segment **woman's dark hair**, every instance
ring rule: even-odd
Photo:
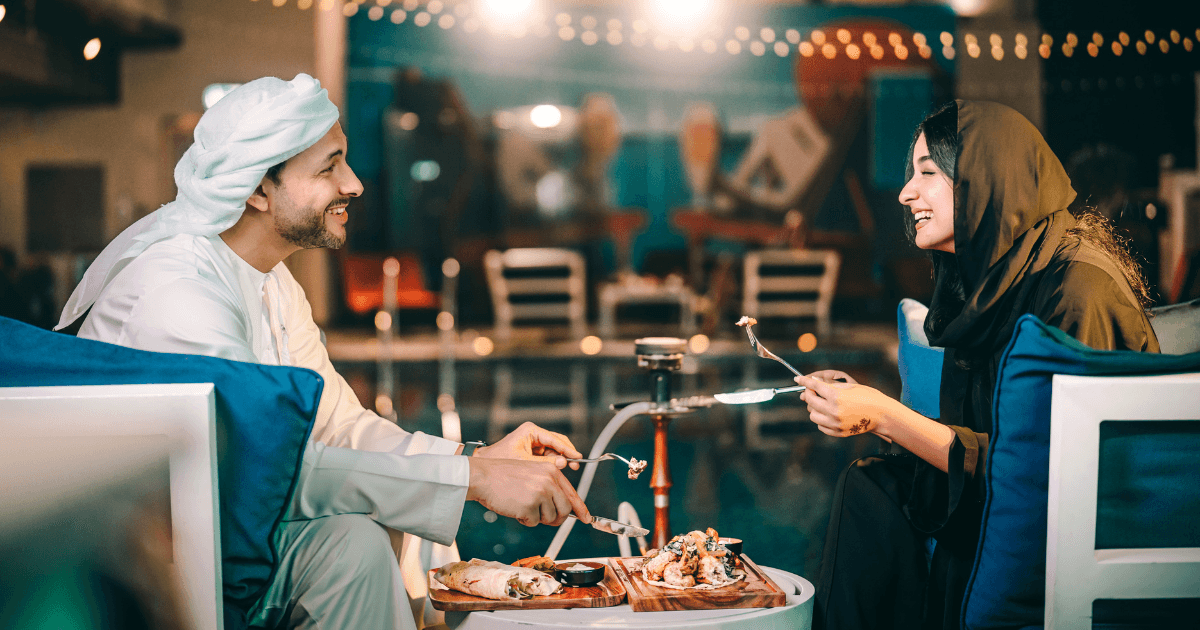
[[[1124,276],[1143,310],[1150,308],[1151,300],[1141,267],[1131,255],[1125,240],[1116,233],[1111,222],[1088,207],[1072,212],[1078,223],[1066,233],[1091,244],[1109,257]],[[914,174],[912,162],[916,139],[924,133],[930,157],[941,171],[954,183],[960,142],[958,135],[958,110],[956,101],[951,101],[932,113],[918,125],[911,139],[906,166],[906,183]],[[934,322],[955,317],[965,303],[966,297],[955,255],[939,251],[929,251],[933,266],[934,290],[944,298],[953,298],[936,305],[941,312],[934,312],[935,308],[932,304],[928,317]],[[911,241],[915,241],[915,222],[911,212],[904,212],[906,231]]]

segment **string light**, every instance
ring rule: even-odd
[[[1121,56],[1123,49],[1122,44],[1118,41],[1113,41],[1111,46],[1113,53],[1117,56]]]
[[[765,54],[766,48],[764,43],[760,41],[755,41],[750,44],[750,49],[752,53],[756,56],[762,56]]]
[[[343,15],[347,17],[352,17],[358,12],[359,6],[357,3],[350,2],[343,5],[342,10]]]
[[[748,28],[744,26],[739,26],[735,28],[734,33],[736,38],[742,41],[746,41],[750,38],[750,33]]]
[[[1090,56],[1094,57],[1098,57],[1099,48],[1095,42],[1089,42],[1087,46],[1087,50]]]
[[[725,47],[727,52],[732,55],[736,55],[740,53],[741,49],[741,43],[734,39],[729,39],[726,43]]]
[[[785,37],[788,42],[794,45],[798,45],[801,40],[801,35],[797,29],[787,29],[785,33]]]
[[[845,29],[838,29],[836,32],[836,37],[838,41],[844,45],[850,43],[851,39],[851,34],[849,30]]]
[[[869,48],[875,46],[877,42],[877,39],[873,32],[868,31],[863,33],[862,38],[864,44]]]
[[[1169,42],[1165,39],[1159,39],[1159,47],[1163,53],[1167,53],[1169,50]]]
[[[84,58],[89,61],[94,59],[99,53],[101,49],[101,40],[98,38],[92,38],[84,45],[83,54]]]
[[[596,44],[598,41],[598,35],[593,31],[589,30],[583,32],[580,37],[581,42],[589,46]]]
[[[1049,44],[1043,43],[1039,45],[1039,55],[1044,59],[1048,59],[1051,53],[1051,48]]]
[[[297,5],[298,9],[303,10],[308,10],[313,4],[313,0],[298,0]]]
[[[595,29],[598,23],[597,19],[594,16],[588,15],[583,17],[580,21],[580,25],[585,29],[590,30]]]
[[[1138,41],[1136,44],[1136,49],[1140,55],[1145,55],[1147,51],[1147,47],[1146,42],[1142,41]]]
[[[889,44],[895,47],[902,45],[903,40],[901,36],[895,32],[889,33],[888,40]]]
[[[789,49],[788,45],[784,42],[780,41],[775,43],[773,48],[777,56],[782,57],[787,57],[789,53]]]
[[[918,47],[922,47],[926,45],[927,41],[925,35],[919,32],[913,33],[913,41]]]
[[[1092,41],[1097,47],[1102,46],[1104,42],[1103,36],[1098,32],[1093,33]]]
[[[944,47],[952,47],[953,43],[953,36],[951,33],[943,31],[939,36],[940,40]]]
[[[443,15],[438,19],[438,23],[439,27],[447,30],[453,27],[456,21],[455,17],[448,13]]]
[[[407,12],[402,9],[396,9],[391,13],[390,17],[390,21],[394,24],[401,24],[406,20],[407,16]]]
[[[1145,30],[1144,38],[1147,44],[1154,44],[1155,40],[1155,34],[1150,30]]]
[[[953,60],[956,55],[956,50],[951,46],[944,46],[942,50],[943,56],[948,60]]]
[[[384,12],[383,8],[379,6],[373,6],[368,12],[368,18],[372,21],[376,21],[380,20],[383,16]]]
[[[876,45],[870,46],[870,53],[872,57],[877,60],[881,60],[884,55],[884,50],[882,46]]]
[[[775,41],[776,35],[775,31],[769,27],[765,27],[760,30],[760,38],[765,42],[770,43]]]
[[[860,57],[861,51],[857,45],[853,44],[849,44],[845,46],[845,51],[848,58],[852,60],[856,60]]]
[[[1193,41],[1189,38],[1183,38],[1183,46],[1187,52],[1192,52],[1193,48]]]
[[[419,27],[423,27],[427,25],[431,22],[432,17],[428,12],[422,11],[415,16],[414,20],[414,24]]]
[[[1118,38],[1119,41],[1122,46],[1128,46],[1130,41],[1128,34],[1123,31],[1119,33]]]
[[[803,57],[811,57],[815,52],[813,44],[806,41],[799,44],[798,50]]]
[[[824,46],[826,39],[825,33],[821,30],[814,30],[811,35],[811,40],[815,46]]]
[[[620,31],[616,30],[610,30],[606,36],[606,40],[611,46],[616,46],[622,43],[623,37]]]

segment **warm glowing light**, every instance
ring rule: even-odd
[[[1038,50],[1040,56],[1045,59],[1048,59],[1051,53],[1051,49],[1050,45],[1044,43],[1039,46]]]
[[[413,112],[404,112],[399,118],[398,123],[402,130],[410,131],[416,129],[419,124],[419,116]]]
[[[1122,46],[1128,46],[1130,41],[1130,37],[1127,33],[1122,31],[1118,34],[1118,39]]]
[[[846,54],[848,58],[852,60],[856,60],[860,57],[861,51],[857,45],[853,44],[847,44],[845,50]]]
[[[393,402],[390,397],[381,394],[376,397],[375,406],[377,413],[382,416],[389,416],[394,412]]]
[[[423,27],[428,25],[431,21],[432,17],[429,13],[422,11],[417,14],[414,19],[414,24],[419,27]]]
[[[1103,45],[1104,39],[1102,35],[1098,32],[1094,32],[1092,38],[1092,42],[1098,47]]]
[[[972,17],[981,13],[990,3],[988,0],[950,0],[949,5],[958,16]]]
[[[581,42],[589,46],[593,45],[597,43],[599,38],[596,32],[592,31],[584,31],[580,37]]]
[[[1028,40],[1026,36],[1022,33],[1017,33],[1014,39],[1016,45],[1024,47],[1028,45]]]
[[[1155,41],[1155,36],[1154,32],[1150,30],[1145,30],[1144,37],[1145,41],[1149,44],[1153,44]]]
[[[998,47],[1002,46],[1002,39],[1000,35],[995,33],[992,33],[989,38],[989,42],[992,47]]]
[[[786,57],[789,53],[789,49],[788,44],[782,41],[774,43],[774,52],[780,57]]]
[[[564,26],[559,29],[558,33],[560,38],[565,41],[569,41],[574,38],[575,34],[575,29],[569,26]]]
[[[690,351],[695,354],[702,354],[708,350],[711,344],[709,337],[703,334],[696,334],[690,338],[688,343]]]
[[[799,44],[801,37],[800,32],[796,29],[787,29],[785,33],[785,37],[788,42],[794,45]]]
[[[1183,40],[1183,46],[1187,52],[1191,52],[1193,49],[1193,42],[1191,38],[1186,38],[1186,36]]]
[[[301,10],[305,10],[310,9],[313,3],[313,0],[298,0],[297,7]],[[0,13],[2,13],[2,10],[0,10]],[[2,16],[0,16],[0,19],[2,19]]]
[[[83,51],[83,55],[86,60],[92,60],[98,55],[101,49],[101,40],[98,38],[93,38],[85,44]]]
[[[287,0],[272,0],[272,2],[273,6],[278,7],[276,8],[281,7],[286,4]]]
[[[953,45],[953,37],[951,33],[942,31],[939,37],[940,41],[945,47],[949,47]]]
[[[438,21],[438,25],[443,29],[449,29],[453,27],[456,21],[456,17],[448,13],[441,16]]]
[[[913,34],[913,41],[918,47],[925,46],[927,42],[926,37],[923,33],[918,32]]]
[[[1093,42],[1089,42],[1087,46],[1087,50],[1090,56],[1097,57],[1099,52],[1099,47]]]
[[[903,41],[902,37],[898,33],[893,32],[888,35],[888,41],[891,46],[896,47],[901,45]]]
[[[586,336],[580,342],[580,351],[587,355],[596,355],[602,350],[603,344],[602,340],[596,336]]]
[[[737,26],[734,31],[735,37],[740,40],[745,41],[749,39],[750,35],[749,29],[744,26]]]
[[[548,104],[543,104],[534,107],[530,112],[530,120],[534,126],[543,129],[548,129],[556,126],[562,121],[562,112],[558,107]]]
[[[1169,42],[1165,39],[1159,39],[1159,47],[1163,53],[1167,53],[1169,50]]]
[[[378,311],[375,316],[374,321],[375,327],[380,331],[387,331],[392,329],[392,316],[387,311]]]
[[[726,43],[725,47],[728,53],[732,55],[740,54],[741,49],[741,45],[738,41],[734,39],[729,39]]]
[[[817,344],[817,339],[815,335],[811,333],[805,333],[799,337],[797,344],[798,349],[802,352],[810,352],[816,348]]]
[[[877,42],[877,39],[873,32],[868,31],[863,33],[862,38],[864,44],[869,48],[875,46]]]
[[[483,336],[479,336],[473,342],[473,351],[480,356],[486,356],[491,354],[495,348],[494,342],[490,338]]]
[[[997,46],[991,49],[991,53],[994,59],[998,61],[1003,59],[1004,53],[1003,48]]]
[[[441,12],[444,8],[444,3],[440,0],[431,0],[426,4],[426,9],[432,14],[437,14]]]
[[[560,13],[556,15],[555,21],[557,25],[561,27],[569,25],[571,23],[572,19],[570,15],[566,13]]]
[[[978,58],[981,51],[978,45],[974,44],[969,44],[967,50],[968,54],[973,58]]]
[[[907,46],[901,45],[894,48],[894,52],[897,58],[901,60],[906,60],[909,53]]]
[[[701,31],[711,21],[716,10],[717,4],[715,0],[656,0],[645,4],[653,15],[653,21],[656,27],[669,32],[674,35],[690,34],[694,36]]]
[[[1069,44],[1064,42],[1061,47],[1063,54],[1067,57],[1072,57],[1074,48],[1069,45]]]
[[[929,59],[932,55],[932,48],[926,45],[921,45],[918,50],[920,56],[925,59]]]
[[[851,40],[851,34],[849,30],[845,29],[838,29],[836,32],[836,37],[839,42],[843,44],[848,44]]]
[[[973,45],[977,45],[977,39],[975,35],[971,33],[964,34],[964,41],[968,46]]]
[[[776,38],[776,34],[774,30],[767,27],[765,27],[760,30],[760,38],[765,42],[769,43],[774,42]]]
[[[456,407],[455,401],[453,395],[446,393],[442,393],[437,398],[437,402],[436,404],[439,412],[445,413],[455,411]]]
[[[1052,36],[1048,34],[1043,34],[1041,38],[1042,43],[1048,46],[1052,46],[1054,42]]]
[[[6,9],[5,5],[0,5],[0,20],[1,22],[4,18],[6,14]]]
[[[815,46],[822,46],[826,41],[826,37],[824,32],[820,30],[814,30],[811,35],[811,40]]]
[[[948,60],[953,60],[956,55],[955,49],[951,46],[945,46],[942,50],[943,56]]]
[[[342,8],[343,15],[347,17],[352,17],[358,12],[359,6],[357,3],[345,3]]]
[[[403,0],[403,7],[406,11],[411,12],[415,11],[419,5],[419,0]]]
[[[1121,56],[1123,49],[1122,44],[1118,41],[1113,41],[1111,46],[1113,53],[1117,56]]]
[[[383,264],[383,272],[386,277],[398,277],[400,270],[400,265],[398,259],[394,257],[388,257]]]
[[[874,45],[870,47],[870,53],[873,58],[877,60],[881,60],[884,55],[884,48],[878,45]]]
[[[639,33],[644,33],[648,31],[648,24],[643,20],[638,19],[638,20],[633,21],[632,25],[634,30]]]
[[[1172,42],[1177,44],[1181,42],[1181,37],[1180,33],[1176,30],[1170,30],[1170,38]]]
[[[435,320],[437,326],[440,330],[447,331],[452,330],[454,326],[454,316],[450,313],[442,310],[437,316]]]
[[[606,37],[606,41],[611,45],[615,46],[621,44],[623,40],[623,37],[620,31],[614,30],[610,30]]]
[[[836,49],[831,43],[827,43],[822,46],[821,50],[823,55],[828,59],[834,59],[836,56]]]
[[[581,19],[580,24],[582,28],[589,30],[595,29],[598,23],[597,18],[590,15],[586,15]]]
[[[1145,55],[1147,51],[1147,44],[1143,41],[1138,41],[1136,44],[1136,48],[1139,54]]]
[[[607,27],[610,31],[615,30],[621,30],[623,26],[621,21],[617,19],[613,18],[608,20],[606,24]]]
[[[799,53],[804,57],[811,57],[814,53],[814,47],[812,43],[806,41],[799,44],[798,49]]]
[[[1066,43],[1073,48],[1073,47],[1077,46],[1078,42],[1078,38],[1073,32],[1069,32],[1066,37]]]
[[[756,56],[762,56],[765,54],[766,48],[764,43],[760,41],[751,42],[750,47],[751,52]]]
[[[1027,56],[1027,48],[1022,45],[1018,45],[1014,47],[1014,53],[1018,59],[1025,59]]]
[[[335,4],[334,0],[322,0],[320,7],[320,10],[324,11],[328,11],[333,9]]]
[[[400,24],[404,22],[407,16],[407,12],[402,9],[397,9],[392,12],[390,17],[390,21],[395,24]]]

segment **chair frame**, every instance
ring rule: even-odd
[[[744,264],[743,314],[754,318],[811,316],[816,317],[819,335],[826,336],[831,332],[830,314],[841,262],[840,254],[833,250],[766,250],[747,253]],[[819,276],[761,277],[758,272],[761,267],[771,265],[824,266],[824,273]],[[759,297],[762,292],[811,292],[819,294],[816,300],[760,301]]]
[[[1200,548],[1095,550],[1100,424],[1106,420],[1134,421],[1200,420],[1200,373],[1133,377],[1054,375],[1051,406],[1050,461],[1048,494],[1045,629],[1091,629],[1093,603],[1097,599],[1184,598],[1200,597]]]
[[[163,437],[169,444],[169,473],[173,558],[179,574],[187,626],[199,630],[223,630],[222,574],[217,475],[215,389],[213,383],[179,384],[102,385],[0,388],[0,424],[8,439],[27,437]]]
[[[514,321],[522,319],[562,318],[569,322],[572,337],[580,339],[586,335],[586,265],[582,255],[572,250],[552,248],[517,248],[504,251],[490,250],[485,254],[484,263],[495,314],[495,334],[498,339],[505,340],[511,338]],[[563,266],[570,270],[567,278],[550,278],[509,279],[504,277],[505,269],[534,269]],[[536,295],[541,294],[569,294],[569,302],[560,305],[534,304],[513,304],[510,300],[511,295]]]

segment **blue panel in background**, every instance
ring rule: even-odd
[[[904,178],[906,158],[913,129],[938,105],[933,103],[934,87],[932,77],[925,71],[886,70],[873,73],[868,80],[872,97],[870,118],[871,148],[870,158],[871,186],[880,189],[900,189],[906,183]]]

